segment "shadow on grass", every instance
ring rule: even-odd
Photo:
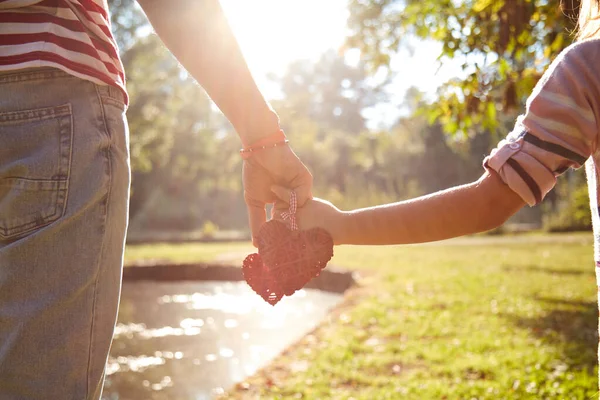
[[[515,267],[513,266],[504,266],[503,269],[508,272],[534,272],[544,273],[552,275],[578,276],[587,275],[594,278],[595,274],[593,268],[589,269],[581,270],[565,269],[558,269],[554,268],[542,267],[534,265],[526,265],[524,266]]]
[[[587,370],[592,373],[597,364],[598,336],[598,307],[596,302],[570,301],[562,299],[543,297],[535,297],[537,301],[541,302],[548,311],[544,316],[535,318],[508,316],[519,327],[528,329],[537,337],[562,349],[567,363],[574,369]]]

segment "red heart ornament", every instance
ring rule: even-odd
[[[285,295],[290,296],[297,290],[301,289],[324,269],[333,255],[333,239],[328,232],[320,228],[315,228],[305,231],[292,231],[282,222],[275,220],[270,220],[262,226],[257,236],[258,250],[264,264],[268,270],[267,275],[275,280]]]
[[[243,263],[242,269],[244,277],[249,286],[267,302],[274,306],[283,296],[283,292],[279,285],[263,262],[261,257],[259,254],[253,253],[246,257]]]
[[[275,220],[271,220],[262,226],[257,236],[259,254],[250,254],[243,262],[242,270],[245,279],[251,288],[269,304],[274,305],[285,295],[289,296],[305,286],[310,280],[319,275],[333,255],[333,239],[328,232],[320,228],[315,228],[305,231],[292,231],[283,223]]]

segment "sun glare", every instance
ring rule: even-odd
[[[317,59],[321,54],[329,49],[339,49],[345,40],[347,15],[347,0],[220,0],[252,72],[261,87],[268,83],[265,78],[268,73],[282,74],[289,63],[298,59]]]
[[[279,86],[268,78],[268,74],[273,73],[281,76],[285,71],[288,64],[299,59],[315,60],[329,49],[339,50],[343,45],[348,32],[347,21],[349,14],[347,8],[347,0],[220,0],[255,80],[269,101],[280,96]],[[442,83],[461,74],[460,61],[446,61],[441,67],[436,60],[441,51],[441,44],[430,41],[411,40],[412,51],[402,47],[392,59],[391,67],[396,77],[388,88],[389,100],[364,111],[370,127],[375,129],[393,124],[401,113],[405,94],[408,88],[415,86],[430,96],[435,96],[436,90]],[[346,53],[347,60],[352,63],[360,57],[358,52]]]

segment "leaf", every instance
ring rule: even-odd
[[[471,93],[481,92],[491,96],[491,101],[500,106],[504,99],[503,94],[511,84],[510,92],[522,94],[531,89],[531,81],[521,79],[522,72],[533,67],[539,69],[548,65],[550,60],[569,44],[568,32],[574,29],[576,10],[566,9],[560,10],[557,3],[544,0],[473,0],[469,1],[439,0],[353,0],[349,22],[352,43],[359,43],[368,64],[382,64],[381,53],[387,56],[383,60],[392,64],[394,55],[404,46],[411,33],[423,39],[436,40],[442,44],[439,60],[443,55],[461,63],[465,62],[464,71],[472,71],[481,63],[482,73],[477,76],[474,85],[465,80],[457,85],[457,91],[471,89]],[[446,102],[452,109],[444,122],[450,124],[445,130],[455,132],[460,118],[458,105],[465,101],[460,97],[452,98],[441,90],[438,103]],[[473,121],[496,120],[497,115],[492,118],[492,110],[483,108],[479,110],[471,109],[466,112],[473,116]],[[523,106],[526,94],[514,98],[518,107]],[[385,25],[395,29],[382,29],[381,17],[385,17]],[[371,8],[378,11],[371,18],[366,11]],[[497,62],[487,62],[497,56]],[[384,43],[394,43],[385,47]],[[450,123],[454,118],[456,125]]]
[[[474,3],[472,8],[473,12],[478,13],[482,12],[491,6],[496,1],[492,0],[478,0]]]
[[[495,103],[490,101],[490,102],[487,103],[487,113],[486,111],[487,117],[488,119],[494,121],[496,120],[497,116],[496,104]]]

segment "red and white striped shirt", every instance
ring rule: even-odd
[[[0,0],[0,71],[46,66],[58,68],[72,75],[103,85],[111,85],[119,87],[127,99],[124,70],[118,52],[118,48],[110,30],[110,22],[106,0]]]

